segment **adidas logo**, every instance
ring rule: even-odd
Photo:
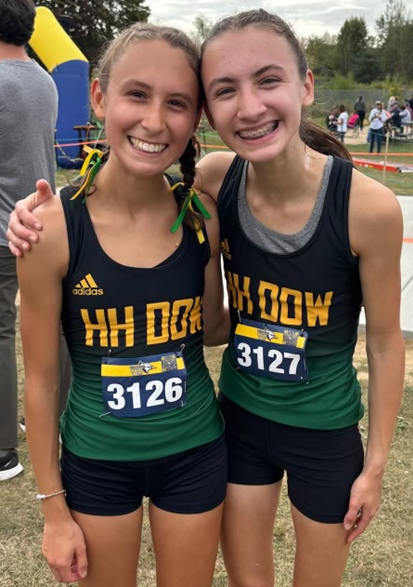
[[[223,256],[230,260],[232,259],[232,256],[229,249],[228,239],[225,239],[225,240],[221,242],[220,246]]]
[[[103,295],[103,289],[99,289],[91,274],[87,274],[84,279],[79,282],[72,291],[74,295],[85,295],[90,296]]]

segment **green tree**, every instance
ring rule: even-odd
[[[379,17],[376,21],[376,27],[378,31],[378,44],[381,48],[386,44],[391,36],[393,31],[402,28],[407,23],[408,17],[408,11],[402,0],[388,0],[386,5],[384,14]]]
[[[305,47],[309,65],[315,75],[325,78],[333,77],[337,66],[337,55],[336,46],[337,40],[335,36],[325,33],[322,37],[312,36],[305,42]]]
[[[398,75],[404,82],[411,83],[413,79],[413,61],[411,57],[413,53],[413,21],[407,8],[402,0],[389,0],[384,13],[376,22],[376,27],[378,31],[378,40],[382,65],[384,70],[392,73],[392,75]]]
[[[380,58],[378,54],[378,50],[374,48],[367,48],[360,51],[353,63],[353,73],[355,81],[359,83],[368,84],[383,78],[383,72],[380,61]]]
[[[192,34],[192,37],[201,44],[207,37],[213,25],[212,21],[206,17],[201,15],[195,17],[193,22],[195,29]]]
[[[339,32],[337,39],[338,69],[343,75],[347,75],[352,70],[355,59],[359,56],[361,52],[371,44],[371,38],[368,32],[367,26],[364,18],[360,17],[354,17],[346,19]]]
[[[93,65],[97,62],[98,56],[105,43],[113,39],[118,32],[137,21],[147,22],[151,9],[143,4],[145,0],[102,0],[95,2],[88,0],[41,0],[41,5],[51,9],[57,18],[65,16],[70,16],[70,34],[73,40]]]

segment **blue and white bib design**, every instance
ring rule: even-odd
[[[186,391],[187,373],[184,359],[181,352],[126,359],[113,359],[109,357],[102,359],[101,371],[103,400],[107,410],[112,416],[134,418],[171,410],[184,406],[187,400]]]
[[[236,355],[237,367],[249,373],[285,381],[300,382],[308,382],[308,375],[305,353],[305,348],[308,336],[305,331],[276,326],[272,324],[266,324],[251,320],[244,319],[236,326],[234,338],[234,346]]]

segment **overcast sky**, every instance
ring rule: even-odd
[[[307,36],[314,34],[319,36],[326,32],[333,34],[337,33],[346,19],[353,16],[364,17],[367,23],[370,34],[377,34],[374,27],[376,19],[385,11],[386,0],[296,0],[280,0],[276,2],[269,0],[262,0],[254,3],[235,0],[146,0],[146,4],[151,10],[151,22],[170,25],[181,28],[188,32],[194,29],[193,24],[194,18],[200,14],[215,21],[218,17],[230,15],[241,10],[260,7],[275,11],[293,25],[297,34],[301,36]]]

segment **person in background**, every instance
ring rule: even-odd
[[[18,287],[16,259],[9,251],[6,232],[10,214],[18,200],[26,193],[33,190],[37,180],[45,177],[54,188],[55,165],[54,136],[58,104],[57,89],[51,77],[36,63],[29,58],[25,49],[34,29],[35,7],[32,0],[0,0],[0,482],[12,478],[24,470],[17,453],[18,439],[18,428],[17,371],[15,345],[16,299]],[[70,378],[70,364],[66,348],[61,346],[61,401],[65,404]]]
[[[358,99],[354,105],[354,109],[357,114],[358,114],[360,123],[360,128],[361,132],[363,130],[363,126],[366,113],[366,105],[362,95],[360,95]]]
[[[398,104],[398,97],[396,96],[391,96],[388,101],[387,107],[387,111],[391,112],[395,104]],[[384,109],[384,104],[383,107]]]
[[[347,125],[349,116],[344,105],[343,104],[339,106],[339,111],[337,123],[337,135],[338,139],[342,142],[344,142],[344,138],[347,131]]]
[[[373,153],[375,141],[377,144],[377,152],[380,153],[382,141],[384,137],[384,125],[387,120],[387,116],[383,108],[383,103],[378,99],[375,104],[375,108],[372,109],[369,115],[370,129],[370,145],[369,152]]]
[[[331,132],[335,134],[337,130],[337,118],[338,110],[336,106],[333,106],[329,113],[327,115],[325,120],[327,129]]]
[[[348,123],[348,128],[353,129],[355,129],[361,124],[359,115],[355,109],[349,118]]]
[[[399,117],[400,115],[401,125],[404,126],[410,126],[411,121],[412,123],[412,118],[410,106],[408,101],[405,101],[403,109],[400,112]]]

